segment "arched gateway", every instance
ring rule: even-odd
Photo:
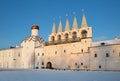
[[[47,69],[52,69],[52,63],[50,62],[48,62],[46,66]]]

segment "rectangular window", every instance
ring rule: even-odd
[[[20,53],[18,53],[19,58],[20,57]]]
[[[94,54],[95,59],[97,56],[97,54]]]
[[[66,51],[67,50],[64,50],[64,54]]]
[[[42,53],[42,56],[44,56],[44,53]]]
[[[42,65],[44,65],[44,62],[42,62]]]
[[[101,65],[99,65],[99,69],[101,69]]]
[[[55,54],[57,54],[57,51],[55,51]]]
[[[106,53],[106,57],[109,57],[109,53]]]
[[[38,52],[38,57],[40,55]]]
[[[81,49],[82,54],[83,53],[83,49]]]
[[[113,49],[113,54],[115,52]]]
[[[83,63],[80,64],[83,65]]]

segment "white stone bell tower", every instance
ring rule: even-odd
[[[39,26],[35,25],[33,25],[31,29],[31,36],[40,36],[38,34],[39,30]]]

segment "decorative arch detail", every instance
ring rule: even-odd
[[[68,41],[69,39],[69,34],[67,33],[65,33],[65,40]]]
[[[61,35],[57,35],[58,40],[60,41],[61,39]]]
[[[88,31],[84,30],[81,32],[82,38],[86,38],[87,36],[87,32]]]
[[[51,40],[52,42],[55,41],[55,37],[53,36],[51,36]]]
[[[52,69],[52,63],[51,62],[47,62],[46,68],[48,69]]]
[[[72,34],[72,37],[75,41],[77,38],[77,32],[75,30]]]

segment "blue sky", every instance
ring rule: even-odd
[[[103,40],[101,39],[109,40],[113,39],[118,35],[120,35],[120,11],[120,0],[0,0],[0,49],[5,48],[12,46],[20,45],[21,41],[26,38],[26,37],[31,35],[31,27],[34,23],[35,24],[39,25],[40,29],[39,35],[46,41],[48,36],[51,32],[52,28],[52,25],[54,21],[53,18],[55,19],[57,27],[58,29],[59,20],[60,22],[59,16],[61,16],[62,21],[63,25],[63,29],[64,29],[66,17],[66,14],[68,14],[68,17],[71,28],[72,28],[73,20],[73,16],[74,18],[73,12],[77,13],[76,14],[79,27],[80,29],[82,14],[82,9],[84,9],[87,21],[89,26],[92,26],[93,32],[93,41]]]

